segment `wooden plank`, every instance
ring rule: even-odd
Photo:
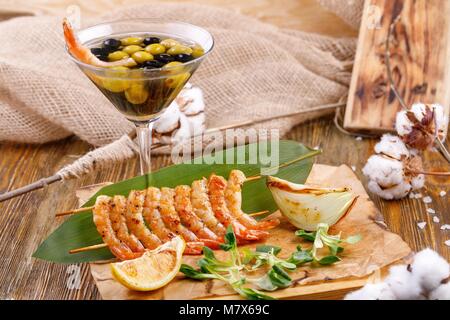
[[[359,39],[344,121],[344,128],[353,131],[366,131],[374,133],[392,131],[396,113],[402,108],[390,88],[385,65],[385,42],[391,22],[400,14],[401,17],[395,28],[391,43],[391,65],[394,80],[398,89],[408,106],[417,102],[442,104],[449,115],[450,92],[450,23],[448,18],[450,14],[450,0],[366,0],[364,14],[360,30]]]

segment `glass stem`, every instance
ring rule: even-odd
[[[153,122],[148,122],[146,123],[137,123],[136,125],[137,137],[139,145],[140,153],[140,172],[142,176],[146,174],[151,173],[151,154],[152,136],[152,132]]]

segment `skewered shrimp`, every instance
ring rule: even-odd
[[[104,242],[109,248],[112,253],[118,258],[122,260],[126,260],[138,258],[142,255],[142,252],[132,252],[130,248],[119,240],[116,235],[112,227],[110,218],[109,214],[112,208],[112,201],[110,197],[106,196],[99,196],[96,200],[95,208],[93,210],[93,220],[96,227]]]
[[[259,230],[251,230],[247,228],[238,221],[230,212],[226,204],[225,195],[224,195],[227,184],[226,180],[223,177],[212,174],[209,179],[208,187],[209,191],[210,200],[213,211],[216,217],[223,225],[227,226],[232,225],[235,233],[238,238],[248,240],[259,240],[263,238],[269,236],[267,232]]]
[[[186,242],[194,242],[198,241],[197,236],[191,231],[181,224],[180,218],[174,206],[174,197],[175,193],[173,189],[169,188],[161,188],[161,194],[160,203],[161,215],[164,222],[167,227],[175,233],[182,236]]]
[[[150,227],[153,233],[154,233],[164,242],[171,240],[172,238],[176,236],[171,230],[166,227],[162,219],[159,208],[161,193],[159,189],[154,187],[147,188],[147,195],[144,203],[143,216],[145,220]]]
[[[238,220],[241,224],[250,229],[265,230],[273,228],[277,226],[281,222],[277,219],[275,219],[264,221],[259,222],[252,217],[244,213],[241,208],[242,206],[242,186],[246,179],[245,175],[242,171],[238,170],[232,170],[230,173],[225,192],[225,196],[226,202],[231,214]]]
[[[112,227],[118,238],[120,240],[130,248],[134,252],[143,252],[145,249],[141,243],[136,237],[135,235],[129,233],[126,221],[127,199],[123,196],[117,195],[112,198],[112,209],[110,212],[110,218],[112,225]]]
[[[224,236],[226,232],[226,228],[218,221],[213,212],[211,206],[208,194],[207,185],[207,179],[203,178],[201,180],[197,180],[192,183],[191,188],[191,202],[193,209],[194,213],[199,217],[210,230],[220,237]]]
[[[208,228],[198,216],[194,214],[191,203],[190,197],[191,191],[191,187],[184,185],[175,187],[175,210],[177,211],[181,221],[183,225],[193,232],[198,238],[203,239],[207,239],[212,240],[217,242],[217,246],[219,246],[220,239],[215,233]]]
[[[127,203],[127,210],[126,217],[127,225],[131,233],[132,233],[141,241],[145,248],[149,249],[153,249],[157,247],[162,244],[161,240],[146,227],[142,213],[144,205],[146,194],[145,190],[140,191],[132,190],[129,195]]]
[[[137,65],[133,58],[125,58],[121,60],[113,62],[106,62],[99,59],[90,51],[90,49],[82,45],[77,38],[69,21],[65,17],[63,20],[63,25],[64,35],[68,50],[71,54],[79,60],[83,62],[94,66],[103,67],[111,67],[124,66],[131,67]]]

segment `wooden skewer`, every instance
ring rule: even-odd
[[[59,217],[69,215],[86,212],[91,210],[94,209],[94,206],[89,206],[91,207],[84,207],[76,209],[69,210],[61,212],[56,213],[55,216],[55,217]],[[261,176],[253,176],[248,178],[244,181],[247,182],[257,180],[261,178]]]
[[[69,253],[72,254],[88,251],[99,249],[107,247],[108,246],[104,243],[100,243],[102,244],[98,244],[85,247],[74,249],[70,250]]]
[[[57,217],[74,214],[79,213],[81,213],[94,209],[94,206],[90,206],[92,207],[84,207],[76,209],[74,209],[57,213],[55,216],[56,217]]]
[[[104,243],[100,243],[100,244],[93,245],[79,248],[75,249],[69,250],[69,254],[73,254],[83,252],[104,248],[108,246]],[[264,210],[264,211],[257,212],[249,214],[249,216],[259,216],[265,214],[269,212],[268,210]]]
[[[278,166],[266,169],[268,170],[268,171],[285,167],[302,160],[312,157],[321,153],[321,150],[314,150],[297,158],[284,163]],[[93,209],[93,207],[87,207],[83,208],[80,208],[66,211],[62,212],[56,214],[56,217],[68,215],[88,211]],[[254,176],[248,177],[244,182],[248,182],[260,179],[263,176],[259,175],[258,176]]]

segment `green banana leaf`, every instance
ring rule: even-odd
[[[128,195],[132,189],[143,189],[150,185],[158,187],[173,187],[183,184],[190,184],[195,180],[207,177],[212,173],[227,177],[231,169],[238,169],[244,172],[247,177],[260,175],[262,167],[271,169],[270,174],[297,183],[304,183],[310,172],[313,162],[311,157],[321,152],[306,147],[294,141],[281,140],[279,144],[279,168],[274,168],[261,164],[268,161],[259,157],[259,149],[264,154],[271,155],[270,145],[264,142],[237,147],[218,152],[209,157],[205,157],[200,161],[192,161],[199,164],[184,163],[166,167],[150,174],[133,178],[104,187],[86,202],[83,207],[93,206],[98,195]],[[103,248],[74,254],[70,254],[69,250],[102,243],[102,239],[97,231],[92,218],[92,210],[87,212],[73,215],[54,231],[39,247],[33,255],[33,257],[49,261],[61,263],[76,263],[96,261],[114,258],[109,249]],[[273,213],[277,208],[266,185],[265,178],[244,183],[243,192],[243,210],[248,213],[266,210]],[[249,153],[254,151],[258,149],[258,160],[249,165]],[[236,163],[238,152],[245,152],[245,164]],[[206,164],[211,162],[212,158],[217,159],[222,159],[224,164]],[[234,161],[227,161],[226,156],[231,150],[234,154]]]

